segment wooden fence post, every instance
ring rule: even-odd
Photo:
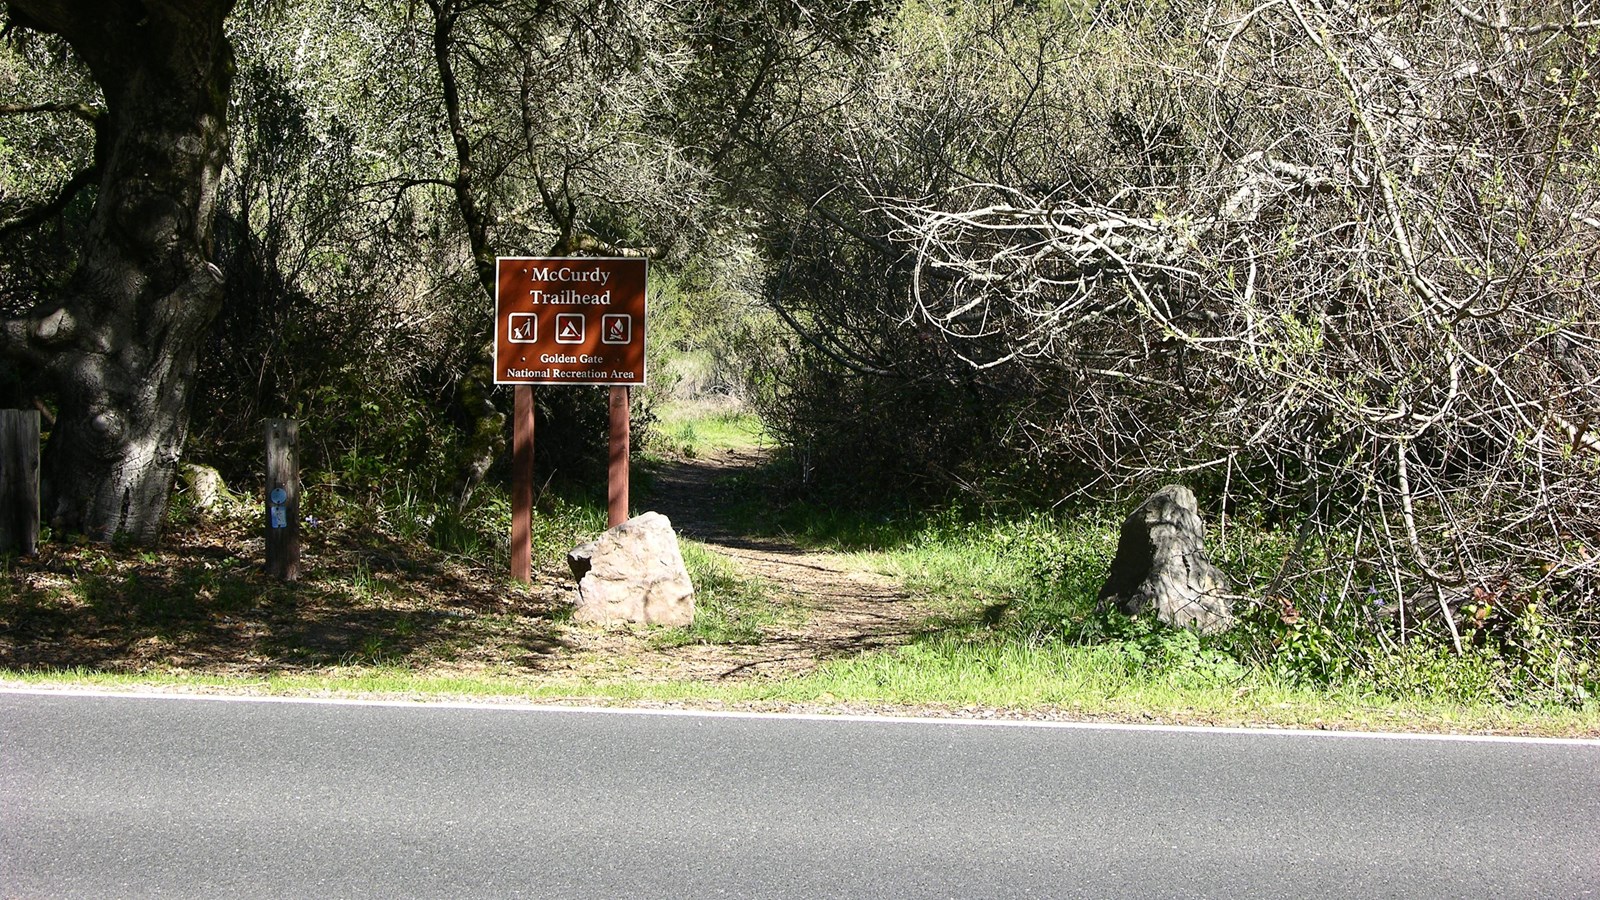
[[[16,553],[30,556],[36,553],[40,521],[39,483],[40,439],[40,413],[35,410],[0,410],[0,553]]]
[[[300,558],[298,448],[298,424],[295,420],[275,419],[265,422],[266,452],[266,567],[269,575],[288,582],[298,581],[300,572]]]

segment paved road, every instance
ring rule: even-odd
[[[0,897],[827,897],[1295,897],[1299,896],[1578,897],[1600,893],[1600,744],[1400,740],[1299,735],[677,716],[546,710],[152,699],[0,693]]]

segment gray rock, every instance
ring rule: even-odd
[[[228,488],[219,472],[211,467],[193,463],[181,463],[180,468],[180,475],[191,495],[192,506],[198,513],[228,512],[235,502],[235,498]]]
[[[656,512],[647,512],[608,530],[598,540],[579,546],[568,553],[568,563],[578,583],[578,599],[574,618],[579,621],[608,623],[617,621],[687,627],[694,616],[694,590],[683,561],[677,538],[668,518]]]
[[[1154,494],[1131,513],[1124,522],[1108,578],[1098,595],[1101,608],[1114,603],[1124,614],[1137,615],[1152,610],[1161,621],[1207,634],[1228,630],[1234,623],[1227,594],[1227,577],[1208,560],[1204,548],[1204,531],[1193,492],[1181,485],[1167,485]]]

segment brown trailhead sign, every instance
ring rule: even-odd
[[[639,258],[532,258],[498,257],[495,321],[496,357],[495,384],[643,385],[645,381],[646,260]]]

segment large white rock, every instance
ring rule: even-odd
[[[650,511],[607,530],[598,540],[579,546],[568,553],[568,562],[579,583],[575,620],[593,622],[629,622],[687,627],[694,616],[694,590],[683,561],[676,535],[667,516]]]

